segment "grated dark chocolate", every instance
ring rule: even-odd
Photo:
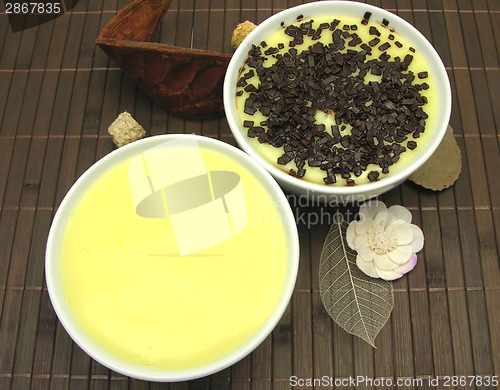
[[[324,183],[335,184],[338,176],[348,185],[355,185],[355,179],[370,169],[367,176],[369,181],[379,180],[380,173],[370,168],[371,164],[378,165],[384,174],[389,173],[391,165],[399,161],[401,153],[417,148],[417,143],[409,138],[417,139],[424,132],[427,115],[421,108],[428,101],[419,92],[429,88],[428,83],[414,84],[415,75],[407,70],[414,57],[409,53],[402,61],[398,56],[392,60],[385,51],[392,45],[388,42],[380,43],[381,32],[374,26],[369,27],[369,33],[376,36],[366,45],[356,33],[357,25],[341,25],[339,20],[321,24],[317,29],[313,29],[313,20],[308,20],[299,25],[288,25],[283,32],[291,38],[288,50],[283,43],[267,49],[263,56],[261,47],[254,45],[246,61],[247,71],[238,81],[238,86],[250,93],[244,104],[244,112],[250,116],[259,110],[267,119],[255,127],[253,121],[244,121],[248,136],[281,149],[285,152],[276,160],[279,165],[286,165],[293,161],[296,167],[289,170],[290,174],[299,178],[304,177],[307,167],[317,167],[325,172]],[[315,114],[320,111],[335,115],[335,123],[328,132],[324,125],[315,123]],[[325,30],[332,38],[331,43],[315,42],[306,49],[299,51],[294,46],[303,44],[304,36],[310,36],[313,41],[319,39]],[[370,73],[381,77],[381,81],[374,81],[364,84],[364,77]],[[276,64],[265,68],[266,54],[276,58]],[[261,83],[256,87],[246,81],[256,73]],[[373,47],[377,46],[382,53],[378,59],[370,58]],[[427,72],[420,72],[417,76],[421,79],[427,77]],[[346,124],[351,126],[351,134],[345,134]],[[370,18],[371,13],[365,13],[362,23]]]

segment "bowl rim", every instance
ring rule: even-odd
[[[439,146],[448,126],[451,113],[452,98],[450,82],[444,64],[435,49],[420,31],[399,16],[381,8],[371,5],[354,1],[336,0],[330,0],[307,3],[283,10],[271,16],[258,25],[244,40],[235,51],[227,68],[223,88],[223,100],[226,117],[231,131],[240,147],[288,188],[295,188],[300,189],[302,193],[333,195],[362,195],[366,193],[375,193],[386,188],[391,188],[405,180],[426,162]],[[414,156],[412,161],[397,171],[374,182],[364,183],[351,186],[329,185],[312,182],[293,177],[270,162],[259,153],[249,141],[240,122],[237,114],[235,97],[237,80],[244,61],[247,57],[254,44],[258,44],[280,28],[283,21],[285,26],[296,20],[298,15],[303,15],[305,19],[328,11],[333,13],[347,7],[349,13],[359,12],[361,15],[368,11],[372,13],[371,17],[381,21],[384,17],[390,21],[390,26],[403,31],[402,35],[428,58],[429,67],[435,75],[436,85],[438,92],[438,116],[435,126],[435,135],[428,140],[424,149]],[[414,34],[408,40],[409,34]]]
[[[229,144],[212,138],[191,134],[166,134],[146,138],[122,147],[113,151],[95,163],[80,176],[67,193],[57,210],[50,227],[45,254],[45,277],[50,299],[59,320],[74,342],[91,357],[105,366],[121,374],[142,380],[162,382],[184,381],[203,377],[225,369],[245,357],[261,344],[276,326],[286,309],[291,299],[297,277],[300,253],[298,231],[291,208],[283,192],[271,175],[245,153]],[[288,245],[288,266],[282,291],[275,308],[269,317],[253,336],[238,348],[222,358],[200,367],[181,370],[164,370],[133,365],[116,357],[99,346],[81,328],[72,314],[64,298],[59,269],[60,258],[59,253],[63,233],[70,216],[71,211],[88,189],[99,177],[110,169],[138,154],[164,141],[174,139],[196,139],[201,143],[230,155],[252,174],[257,176],[279,210]]]

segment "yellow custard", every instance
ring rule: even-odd
[[[419,84],[426,83],[429,88],[418,92],[428,100],[421,108],[429,116],[426,120],[425,129],[432,129],[435,123],[438,103],[434,79],[432,73],[428,73],[427,77],[420,79],[417,75],[422,72],[427,72],[429,68],[424,57],[417,52],[410,51],[411,44],[389,26],[385,26],[380,23],[369,22],[365,24],[361,24],[362,16],[358,17],[320,16],[312,18],[304,18],[292,24],[298,27],[305,22],[312,21],[312,28],[316,29],[322,24],[326,23],[330,24],[335,18],[341,21],[335,28],[343,31],[344,26],[356,25],[355,31],[349,29],[349,34],[356,33],[365,45],[377,36],[370,34],[370,27],[376,27],[380,34],[380,42],[372,48],[372,54],[366,56],[366,60],[377,59],[383,53],[390,55],[389,62],[398,57],[403,60],[408,53],[414,57],[405,74],[411,72],[415,77],[413,84]],[[389,166],[389,173],[383,173],[382,168],[375,164],[369,164],[366,169],[358,177],[351,173],[351,178],[358,184],[370,182],[367,175],[372,171],[377,171],[379,179],[389,174],[397,171],[412,161],[417,151],[425,147],[427,142],[432,136],[431,131],[425,131],[415,140],[410,133],[405,140],[399,144],[407,149],[401,154],[398,161]],[[254,126],[260,126],[267,131],[267,125],[259,125],[270,117],[263,115],[259,109],[252,116],[245,112],[245,102],[253,92],[244,90],[248,84],[260,88],[260,79],[256,74],[246,80],[246,85],[237,87],[236,103],[239,117],[242,124],[246,121],[254,122]],[[288,43],[294,39],[285,33],[286,26],[284,26],[265,40],[265,46],[259,45],[263,53],[271,47],[278,48],[277,52],[271,55],[267,55],[263,65],[267,69],[277,62],[277,55],[283,55],[291,49]],[[259,143],[258,135],[250,139],[250,143],[268,160],[287,173],[292,169],[298,171],[293,159],[285,165],[277,163],[278,158],[284,154],[283,146],[278,148],[266,143]],[[332,32],[328,28],[323,31],[319,40],[313,40],[311,36],[304,36],[303,44],[293,46],[299,53],[311,47],[319,41],[326,46],[332,42]],[[331,111],[326,113],[318,110],[314,116],[315,123],[319,125],[325,125],[326,132],[331,135],[331,126],[335,124],[335,113]],[[324,184],[325,171],[317,167],[310,167],[306,160],[304,180]],[[364,84],[371,82],[381,82],[382,76],[368,72],[364,78]],[[341,136],[350,135],[352,126],[344,120],[338,127],[345,125],[345,129],[340,131]],[[345,53],[348,49],[361,51],[360,44],[353,47],[347,46],[351,38],[346,38],[345,43],[345,48],[338,52]],[[329,185],[344,185],[349,184],[340,174],[336,174],[336,182]],[[241,68],[240,77],[249,71],[255,69],[246,64]],[[406,147],[408,141],[416,141],[419,146],[413,150]],[[389,49],[382,51],[377,48],[386,42],[390,43]],[[340,144],[334,145],[341,148]]]
[[[129,188],[129,161],[116,166],[99,178],[81,199],[73,212],[65,230],[61,253],[61,275],[64,294],[72,313],[84,331],[102,348],[118,358],[135,365],[167,370],[188,369],[208,364],[232,352],[249,340],[274,310],[283,288],[287,269],[286,236],[274,201],[256,177],[238,162],[219,152],[204,147],[200,149],[207,170],[231,171],[239,175],[244,192],[248,217],[248,224],[234,237],[209,248],[181,257],[169,218],[143,218],[136,213]]]

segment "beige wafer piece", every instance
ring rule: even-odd
[[[237,48],[246,37],[256,26],[255,24],[247,20],[245,22],[238,24],[236,28],[233,32],[231,39],[231,46],[235,49]]]
[[[146,131],[144,129],[129,113],[125,111],[119,115],[115,121],[110,125],[108,129],[108,133],[113,137],[113,141],[117,147],[121,147],[125,145],[138,140],[142,138],[146,135]]]
[[[434,153],[424,165],[412,175],[409,179],[422,187],[436,191],[440,191],[453,185],[458,178],[460,174],[462,166],[461,157],[461,152],[455,139],[451,126],[448,126],[446,133],[440,145]]]

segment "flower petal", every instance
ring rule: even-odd
[[[386,211],[387,209],[386,205],[382,202],[377,200],[370,200],[361,205],[359,211],[361,218],[374,218],[376,214],[380,213],[378,212]]]
[[[357,221],[352,221],[349,225],[346,231],[346,239],[349,247],[354,250],[355,249],[354,244],[354,239],[356,236],[355,230],[356,230]]]
[[[376,225],[380,226],[384,229],[397,219],[393,216],[394,215],[388,213],[387,211],[382,211],[377,214],[374,219],[374,225]]]
[[[361,235],[356,237],[354,242],[355,248],[355,249],[358,253],[363,259],[363,260],[367,262],[371,262],[373,260],[374,256],[374,252],[371,250],[367,240],[367,235]]]
[[[393,205],[388,208],[388,212],[392,214],[396,219],[400,219],[403,220],[408,223],[411,223],[412,219],[412,215],[410,211],[404,207],[399,205]]]
[[[413,253],[410,245],[403,245],[401,246],[397,246],[394,250],[387,253],[387,257],[388,256],[390,260],[399,265],[401,265],[405,264],[409,260]]]
[[[367,262],[365,261],[358,255],[356,259],[356,263],[359,269],[367,275],[374,278],[379,278],[378,274],[374,265],[373,262]]]
[[[381,270],[388,271],[398,267],[398,264],[395,263],[389,259],[387,255],[383,254],[384,255],[380,255],[376,253],[374,253],[374,260],[375,266],[376,268]]]
[[[387,229],[387,233],[397,240],[398,245],[407,245],[411,243],[414,239],[414,235],[412,230],[409,224],[403,220],[397,219],[390,224]]]
[[[417,256],[414,252],[408,261],[408,262],[394,269],[394,271],[401,274],[405,274],[412,270],[415,266],[417,262]]]
[[[356,228],[356,233],[359,235],[366,234],[373,225],[373,219],[369,218],[363,218],[357,223]]]
[[[391,270],[389,271],[385,271],[378,269],[376,270],[379,277],[385,280],[389,281],[401,278],[403,275]]]
[[[415,225],[410,225],[413,233],[413,240],[411,243],[412,252],[416,253],[423,249],[424,241],[424,237],[423,233],[419,227]]]

